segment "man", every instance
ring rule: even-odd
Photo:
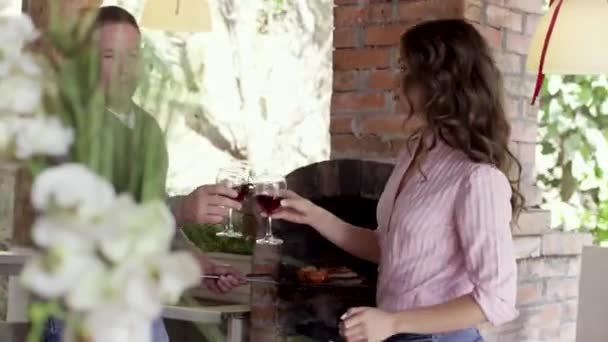
[[[119,192],[130,191],[140,194],[144,197],[154,197],[160,195],[159,190],[164,193],[168,162],[168,156],[163,133],[155,119],[132,102],[132,97],[137,87],[140,65],[140,52],[141,34],[137,23],[133,16],[124,9],[114,6],[100,8],[96,23],[97,45],[101,58],[100,80],[105,92],[109,122],[99,138],[113,146],[115,163],[112,172],[112,182]],[[187,196],[180,196],[168,199],[178,227],[186,223],[221,223],[230,208],[241,209],[240,203],[232,199],[238,195],[235,191],[223,185],[202,185]],[[231,267],[216,264],[191,244],[179,229],[173,241],[173,249],[188,249],[199,262],[204,273],[222,275],[216,280],[205,280],[205,284],[211,291],[223,293],[243,284],[242,276]],[[44,342],[61,341],[62,323],[52,319],[45,330]],[[158,320],[153,327],[154,342],[164,342],[168,340],[162,321]],[[135,181],[143,179],[141,172],[145,172],[146,184],[139,184]],[[136,165],[148,165],[142,169]]]

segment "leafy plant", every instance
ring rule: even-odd
[[[192,224],[184,227],[183,230],[189,240],[204,252],[214,252],[229,253],[243,255],[252,255],[254,243],[250,238],[224,238],[216,236],[216,233],[222,229],[215,225],[206,225]]]
[[[608,166],[608,79],[604,76],[549,76],[543,88],[539,121],[541,140],[538,181],[545,189],[545,202],[557,215],[557,223],[568,229],[580,229],[592,231],[599,242],[608,241]]]

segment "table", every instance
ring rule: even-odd
[[[8,304],[7,321],[5,329],[7,338],[0,331],[0,341],[4,342],[23,341],[18,339],[8,339],[14,334],[19,337],[18,333],[22,332],[27,326],[27,309],[29,298],[27,291],[20,286],[18,276],[27,258],[32,254],[31,250],[23,249],[15,249],[0,252],[0,275],[9,275]],[[199,323],[219,323],[226,321],[228,328],[226,342],[242,342],[246,333],[246,324],[248,320],[249,305],[238,304],[234,305],[222,305],[199,307],[165,306],[162,314],[162,318]]]

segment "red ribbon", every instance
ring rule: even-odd
[[[537,77],[536,83],[532,99],[532,105],[534,105],[542,87],[544,79],[544,75],[543,70],[545,62],[546,55],[548,48],[550,39],[553,32],[557,17],[563,3],[563,0],[558,0],[558,2],[551,18],[543,44],[543,48],[541,52],[539,67]],[[554,0],[549,1],[551,7],[554,1]]]

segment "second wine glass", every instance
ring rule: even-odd
[[[231,188],[237,192],[237,197],[233,199],[239,202],[242,202],[250,191],[250,184],[249,171],[245,166],[240,165],[220,169],[217,178],[217,183],[226,185],[226,186]],[[218,236],[238,238],[243,236],[241,232],[235,230],[233,223],[233,208],[228,208],[228,217],[224,226],[224,230],[217,233]]]
[[[254,190],[256,200],[260,208],[267,215],[267,224],[265,236],[255,241],[259,244],[278,245],[283,244],[283,240],[273,235],[272,228],[272,219],[271,215],[275,213],[280,208],[282,199],[280,192],[287,188],[285,178],[280,176],[265,174],[267,175],[258,176],[255,181]]]

